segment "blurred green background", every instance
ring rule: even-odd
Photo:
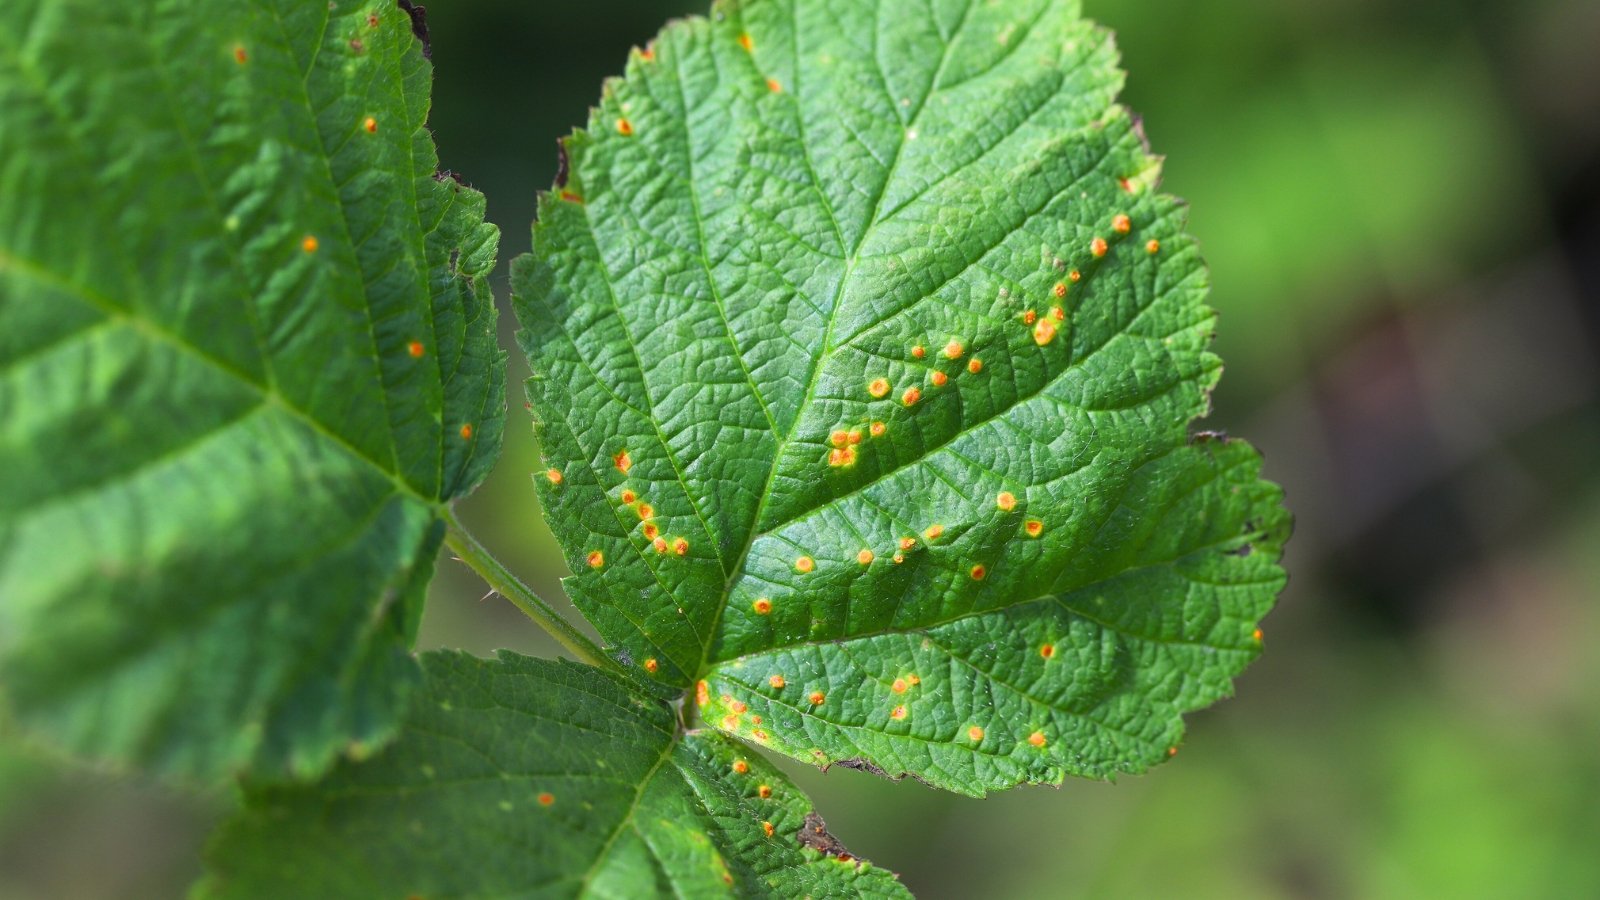
[[[1211,261],[1227,372],[1208,423],[1256,442],[1297,516],[1288,590],[1267,624],[1267,653],[1238,684],[1238,698],[1192,717],[1190,737],[1175,762],[1139,779],[1017,790],[976,802],[851,771],[790,768],[851,850],[895,870],[920,897],[1600,898],[1600,411],[1600,4],[1592,0],[1210,0],[1087,0],[1088,13],[1117,31],[1131,78],[1124,100],[1144,117],[1155,149],[1169,156],[1164,187],[1193,203],[1191,226]],[[437,0],[429,4],[437,82],[433,122],[444,163],[487,194],[507,260],[527,250],[535,196],[554,176],[556,138],[583,121],[605,78],[668,17],[699,10],[704,0]],[[0,745],[0,898],[176,897],[199,869],[199,848],[228,797],[192,794],[29,757]],[[490,482],[462,507],[467,524],[547,597],[563,569],[528,482],[536,449],[515,388],[505,457]],[[554,645],[458,564],[443,560],[424,624],[423,645],[554,654]]]

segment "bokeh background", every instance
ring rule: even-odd
[[[1126,98],[1167,160],[1165,189],[1192,201],[1191,226],[1211,262],[1226,372],[1208,423],[1255,441],[1298,518],[1287,560],[1292,582],[1267,624],[1266,655],[1239,681],[1237,697],[1196,716],[1177,760],[1139,779],[1015,790],[977,802],[849,771],[790,768],[850,849],[896,871],[920,897],[1600,898],[1600,4],[1593,0],[1086,0],[1089,13],[1117,31],[1130,77]],[[700,10],[706,0],[433,0],[429,5],[437,83],[433,121],[443,161],[487,194],[507,260],[527,250],[536,194],[555,174],[555,138],[583,121],[605,78],[668,17]],[[0,898],[178,897],[200,866],[199,847],[229,800],[29,758],[0,744]],[[505,457],[490,482],[462,507],[468,526],[547,597],[564,570],[528,483],[537,452],[515,388]],[[458,564],[443,560],[424,624],[423,645],[555,654],[556,646]]]

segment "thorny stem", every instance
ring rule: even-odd
[[[579,660],[600,668],[621,672],[621,667],[588,638],[567,621],[512,573],[464,528],[452,510],[446,509],[443,514],[448,526],[445,542],[460,560],[480,576],[491,589],[505,597]]]

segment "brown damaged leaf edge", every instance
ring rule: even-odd
[[[826,824],[822,817],[813,810],[806,815],[801,829],[797,834],[797,841],[803,846],[845,862],[850,862],[856,859],[827,829]]]
[[[409,0],[397,0],[398,6],[407,13],[411,21],[413,33],[420,41],[422,45],[422,54],[425,59],[431,59],[431,47],[426,18],[426,7],[412,4]]]

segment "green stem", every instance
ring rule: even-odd
[[[445,542],[459,559],[475,572],[495,591],[509,600],[579,660],[594,666],[620,672],[621,668],[592,641],[564,619],[546,602],[525,585],[464,528],[451,509],[443,513],[448,526]]]

